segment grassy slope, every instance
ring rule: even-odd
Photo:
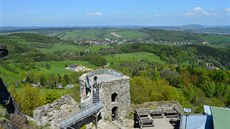
[[[96,46],[89,46],[84,48],[91,50],[89,51],[95,52],[99,51],[101,49],[105,48],[109,48],[110,46],[103,45],[100,45]]]
[[[146,35],[146,34],[134,29],[76,29],[76,30],[60,32],[51,33],[50,36],[56,36],[60,38],[72,40],[87,39],[93,39],[104,38],[115,39],[116,37],[115,38],[112,34],[111,36],[111,32],[115,32],[120,35],[121,35],[123,39],[131,39],[142,38],[148,35]]]
[[[89,68],[95,69],[97,67],[85,61],[50,61],[48,62],[38,62],[37,61],[36,66],[38,66],[43,63],[48,64],[51,66],[50,69],[47,69],[43,67],[39,67],[35,69],[32,69],[33,72],[38,73],[40,72],[48,74],[55,73],[55,74],[59,73],[60,75],[69,74],[74,71],[66,70],[64,67],[66,63],[68,65],[73,64],[82,65]],[[0,78],[1,77],[3,78],[5,83],[8,84],[13,81],[14,82],[20,82],[23,78],[24,76],[28,71],[23,70],[15,66],[15,64],[10,64],[11,67],[15,68],[18,73],[21,73],[19,74],[15,73],[7,70],[2,67],[0,67],[0,71],[5,74],[0,74]]]
[[[21,46],[27,48],[34,48],[39,50],[45,53],[62,52],[66,52],[75,54],[79,52],[80,51],[84,51],[85,49],[89,49],[91,53],[92,52],[96,52],[103,48],[108,48],[109,46],[102,45],[100,46],[80,46],[68,44],[60,43],[55,43],[51,44],[36,42],[29,42],[22,38],[18,37],[17,37],[13,39],[8,37],[5,40],[3,36],[2,41],[0,37],[0,41],[6,44],[9,50],[10,51],[14,51],[13,53],[10,53],[8,61],[10,61],[10,58],[14,58],[13,57],[14,52],[20,50],[17,48],[15,48],[15,45]],[[65,69],[64,68],[65,64],[69,65],[70,64],[76,64],[85,66],[94,69],[97,67],[93,65],[92,66],[89,62],[83,61],[57,61],[55,62],[51,61],[47,61],[49,62],[37,62],[35,63],[36,65],[35,69],[30,70],[36,73],[41,72],[47,74],[54,73],[58,73],[62,75],[71,73],[72,72]],[[2,67],[0,67],[0,77],[3,78],[5,83],[8,84],[12,84],[9,82],[20,82],[25,75],[28,71],[23,70],[17,67],[15,63],[10,63],[12,64],[7,64],[13,69],[14,73]],[[46,69],[44,66],[48,63],[51,67],[50,69]],[[37,44],[39,44],[39,46],[44,46],[42,47],[37,47],[36,48]],[[24,54],[22,53],[17,53],[20,54]]]
[[[56,32],[48,34],[51,36],[56,36],[60,38],[71,40],[88,39],[96,39],[103,38],[103,39],[107,38],[112,39],[116,39],[116,37],[112,35],[111,36],[111,32],[114,32],[123,37],[121,38],[124,39],[135,39],[149,37],[153,37],[159,40],[165,39],[166,40],[173,41],[179,39],[177,38],[181,38],[181,40],[189,39],[190,41],[191,39],[203,40],[211,43],[222,42],[230,42],[230,38],[229,36],[221,35],[209,34],[205,34],[199,35],[201,34],[188,33],[191,35],[187,36],[189,35],[185,32],[177,31],[157,30],[155,29],[106,29],[93,28],[89,29],[77,29],[66,31]]]
[[[94,69],[96,69],[96,66],[92,65],[89,63],[85,61],[50,61],[46,62],[36,62],[36,69],[32,69],[33,72],[38,73],[40,72],[48,74],[55,73],[59,73],[60,75],[69,74],[73,71],[66,70],[64,67],[66,63],[68,65],[70,64],[74,64],[81,65]],[[142,60],[147,60],[153,62],[164,63],[159,57],[151,53],[145,52],[136,52],[138,53],[134,53],[120,54],[110,55],[106,56],[107,61],[111,64],[112,61],[113,63],[113,65],[117,65],[124,61],[128,61],[135,62]],[[5,74],[0,74],[0,77],[2,77],[7,85],[10,81],[17,82],[17,81],[20,82],[23,78],[27,72],[27,71],[21,69],[15,66],[15,64],[10,64],[10,66],[16,70],[19,74],[9,71],[1,67],[0,66],[0,71]],[[45,67],[38,67],[42,64],[48,64],[50,65],[50,69],[46,69]],[[88,49],[96,50],[100,48],[99,46],[97,47],[96,48],[95,46]]]
[[[52,36],[57,36],[57,37],[69,40],[73,40],[84,39],[93,39],[99,37],[97,36],[100,32],[101,34],[100,30],[96,29],[76,29],[76,30],[61,32],[56,32],[49,35]]]
[[[230,43],[230,36],[213,34],[205,34],[189,33],[181,31],[172,31],[157,29],[146,28],[142,29],[137,29],[117,28],[74,28],[70,29],[57,29],[51,30],[47,29],[41,30],[33,30],[32,32],[43,34],[47,35],[61,38],[69,40],[90,39],[97,39],[101,38],[103,39],[107,38],[112,39],[117,39],[115,36],[111,35],[111,32],[114,32],[123,37],[120,39],[133,39],[144,38],[148,37],[149,38],[153,38],[156,40],[177,41],[192,40],[196,40],[200,42],[203,41],[201,40],[206,41],[210,43],[220,43],[218,42],[226,43]],[[27,33],[32,31],[26,31]]]
[[[103,48],[108,48],[110,47],[105,45],[91,46],[80,46],[68,44],[56,44],[52,47],[50,48],[40,48],[38,49],[45,53],[50,53],[59,51],[57,52],[66,52],[71,53],[82,52],[86,49],[90,50],[92,52],[96,52]]]
[[[220,35],[201,35],[201,38],[205,40],[203,41],[206,41],[210,43],[216,43],[221,42],[230,43],[230,36]]]
[[[145,60],[145,59],[152,62],[156,62],[164,64],[164,63],[157,55],[147,52],[138,52],[136,53],[117,54],[111,55],[106,56],[107,61],[111,64],[112,61],[113,63],[113,65],[117,65],[122,62],[125,61],[131,61],[136,62],[141,60]]]
[[[54,46],[48,49],[49,48],[39,48],[40,51],[41,49],[41,51],[46,53],[47,52],[51,53],[56,51],[63,52],[63,51],[74,52],[82,51],[85,49],[82,49],[82,48],[75,45],[65,44],[55,44]]]
[[[147,36],[148,35],[137,30],[122,30],[124,31],[121,30],[117,32],[115,32],[122,36],[123,39],[132,39],[143,38]]]

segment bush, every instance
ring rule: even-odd
[[[35,88],[30,86],[26,84],[22,87],[22,91],[20,92],[18,92],[14,90],[13,89],[12,94],[16,100],[20,105],[20,108],[22,112],[30,116],[32,116],[33,112],[33,111],[36,107],[43,106],[41,105],[45,104],[45,100],[41,93],[40,92],[38,88]]]
[[[57,92],[53,91],[50,91],[52,92],[47,92],[49,93],[45,94],[45,101],[46,103],[50,103],[59,98],[59,94]]]
[[[0,105],[0,120],[3,119],[5,119],[8,115],[8,114],[5,108]]]
[[[178,101],[184,106],[189,106],[189,101],[188,103],[185,99],[185,97],[182,92],[181,92],[176,88],[169,85],[165,80],[153,81],[152,80],[148,78],[138,77],[132,77],[130,81],[130,88],[131,100],[134,104],[138,104],[150,101],[169,101],[174,100]]]

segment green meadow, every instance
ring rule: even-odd
[[[64,65],[69,65],[73,64],[80,65],[84,66],[88,68],[94,69],[97,67],[91,64],[86,61],[48,61],[46,62],[36,62],[32,63],[34,66],[34,68],[29,71],[32,71],[34,73],[38,73],[53,74],[51,73],[63,75],[65,74],[69,74],[74,71],[65,69]],[[20,82],[25,76],[28,71],[22,69],[18,67],[17,68],[17,64],[13,64],[13,63],[9,65],[13,70],[13,72],[8,70],[3,67],[0,67],[0,77],[4,79],[4,81],[6,84],[10,84],[12,82],[17,83],[15,82]],[[44,67],[45,65],[49,65],[49,68]]]
[[[110,64],[114,65],[114,66],[119,64],[125,61],[131,62],[135,62],[133,63],[143,60],[153,62],[155,62],[163,64],[166,63],[160,59],[160,57],[152,53],[146,52],[135,52],[137,53],[133,53],[119,54],[114,54],[106,56],[106,58],[109,63]]]

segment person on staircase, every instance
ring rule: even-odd
[[[99,101],[99,84],[98,77],[96,76],[94,76],[93,90],[93,99]],[[94,100],[94,102],[95,102],[95,101]]]

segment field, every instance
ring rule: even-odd
[[[78,65],[82,65],[89,68],[95,69],[97,67],[93,65],[92,65],[86,61],[50,61],[46,62],[37,62],[33,64],[36,67],[30,71],[38,74],[39,73],[51,74],[51,73],[63,75],[65,74],[69,74],[74,71],[67,70],[63,67],[66,65],[74,64]],[[5,84],[10,84],[10,82],[20,82],[25,76],[25,74],[29,71],[23,70],[17,67],[17,64],[10,64],[9,66],[15,70],[13,72],[6,69],[2,67],[0,67],[0,77],[4,79]],[[49,65],[50,68],[46,68],[45,65]]]
[[[67,31],[55,32],[49,34],[49,36],[55,36],[64,39],[70,40],[91,39],[107,39],[105,38],[112,39],[118,39],[118,37],[114,36],[113,33],[114,33],[120,36],[119,39],[133,40],[142,39],[146,38],[155,40],[156,41],[184,41],[189,40],[193,42],[195,41],[197,43],[203,42],[216,43],[230,43],[230,37],[226,35],[208,34],[200,34],[192,33],[177,31],[169,31],[157,29],[113,29],[109,29],[89,28],[87,29],[75,29]]]
[[[29,71],[32,71],[34,73],[38,73],[53,74],[51,73],[63,75],[65,74],[69,74],[73,71],[67,70],[63,67],[66,65],[74,64],[78,65],[82,65],[89,68],[96,69],[97,67],[93,65],[86,61],[48,61],[46,62],[38,62],[32,63],[29,65],[33,65],[34,68]],[[151,53],[145,52],[135,52],[137,53],[133,53],[119,54],[109,55],[105,57],[108,63],[113,66],[119,65],[123,62],[126,61],[135,63],[143,60],[151,62],[155,62],[163,64],[165,64],[165,62],[160,59],[157,55]],[[2,67],[0,67],[0,78],[1,76],[4,80],[6,84],[10,84],[10,82],[20,82],[25,76],[28,71],[22,69],[18,67],[19,64],[17,63],[13,63],[9,65],[11,69],[13,69],[13,73],[12,70],[8,70],[6,68]],[[93,46],[88,48],[91,49],[89,50],[95,51],[101,48],[100,46]],[[49,67],[48,69],[46,66],[47,64]]]
[[[85,52],[83,51],[87,49],[92,52],[96,52],[103,48],[108,48],[110,47],[105,45],[89,46],[80,46],[68,44],[54,44],[52,47],[48,48],[40,48],[38,49],[45,53],[61,52],[74,53],[76,54],[78,52]]]
[[[49,36],[56,36],[63,39],[70,40],[88,39],[106,39],[104,38],[112,39],[116,39],[117,37],[112,35],[111,33],[115,33],[121,36],[122,39],[133,39],[142,38],[148,35],[146,34],[134,29],[75,29],[77,30],[67,31],[57,32],[49,34]]]
[[[153,62],[155,62],[163,64],[166,63],[160,59],[161,58],[156,55],[148,52],[137,52],[135,53],[130,53],[122,54],[118,54],[110,55],[106,56],[107,61],[114,66],[115,66],[125,61],[130,62],[135,62],[133,63],[143,60]]]
[[[110,46],[102,45],[98,45],[96,46],[91,46],[85,47],[83,48],[87,49],[92,52],[96,52],[100,50],[101,49],[106,48],[110,48]]]
[[[73,52],[84,51],[84,49],[79,47],[75,45],[65,44],[55,44],[53,47],[49,48],[39,48],[40,51],[41,49],[41,51],[46,53],[47,52],[51,53],[54,52]]]
[[[201,38],[205,40],[203,41],[206,41],[210,43],[221,43],[219,42],[226,43],[230,43],[230,36],[220,35],[201,35]]]
[[[110,39],[131,40],[136,40],[134,41],[145,39],[151,39],[154,41],[162,41],[179,42],[188,41],[196,43],[206,42],[213,43],[230,43],[230,37],[229,35],[213,34],[205,34],[186,32],[180,31],[176,31],[152,28],[135,28],[137,29],[131,28],[133,29],[127,28],[58,28],[60,29],[54,28],[49,28],[45,29],[37,29],[16,31],[18,32],[29,33],[33,32],[34,33],[38,33],[44,35],[53,37],[57,37],[63,40],[69,40],[73,41],[80,40],[89,40],[106,39]],[[115,33],[121,37],[119,38],[111,34],[111,33]],[[4,34],[8,34],[6,33],[1,33]],[[48,51],[50,50],[46,50],[44,51]],[[70,48],[73,49],[75,48]]]

